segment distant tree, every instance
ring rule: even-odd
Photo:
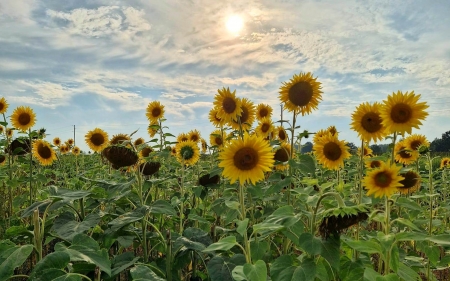
[[[356,145],[352,142],[348,142],[347,144],[346,142],[346,146],[350,148],[349,149],[350,153],[355,154],[356,154],[356,153],[358,149]]]
[[[389,148],[389,144],[374,144],[369,146],[372,150],[375,155],[382,155],[382,154],[387,152]]]
[[[450,150],[450,131],[446,131],[448,132],[443,133],[441,138],[437,138],[432,141],[430,145],[430,150],[434,152],[449,152]]]
[[[301,149],[301,153],[307,153],[312,151],[313,144],[310,142],[306,142],[306,143],[302,145]]]

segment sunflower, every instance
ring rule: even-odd
[[[268,118],[270,119],[272,115],[273,110],[271,106],[266,104],[261,104],[263,103],[259,104],[258,105],[256,108],[256,118],[261,121],[262,119],[267,117]]]
[[[243,139],[239,138],[231,141],[219,155],[220,162],[218,166],[224,168],[222,175],[229,179],[232,184],[238,180],[242,186],[247,182],[254,184],[258,181],[264,179],[264,172],[270,171],[274,163],[274,154],[268,142],[262,138],[255,135],[256,134],[250,135],[246,133]]]
[[[133,144],[134,144],[135,147],[139,147],[138,146],[145,143],[145,140],[143,138],[139,138],[135,140]]]
[[[171,155],[174,156],[178,155],[177,154],[176,146],[171,147],[171,148],[170,152],[171,150]]]
[[[110,162],[112,167],[115,169],[119,169],[123,167],[131,166],[137,163],[138,159],[138,156],[135,151],[132,150],[126,147],[113,145],[105,148],[102,152],[102,156],[103,156]]]
[[[209,119],[212,124],[216,127],[223,127],[221,126],[225,125],[224,119],[218,117],[217,114],[219,111],[220,110],[216,108],[212,108],[209,113]]]
[[[303,115],[311,113],[313,109],[317,109],[318,103],[322,98],[321,83],[316,80],[318,78],[314,78],[310,72],[306,73],[301,72],[299,75],[295,75],[291,78],[289,82],[284,82],[282,87],[280,89],[280,93],[279,98],[284,104],[284,106],[288,111],[297,113],[301,112]]]
[[[78,146],[74,146],[72,149],[72,154],[76,156],[78,156],[80,153],[81,152],[79,147]]]
[[[338,132],[336,127],[332,125],[333,126],[329,126],[326,131],[328,132],[333,136],[338,136]]]
[[[345,144],[345,141],[338,140],[337,136],[333,136],[330,134],[328,134],[319,139],[313,146],[313,151],[317,158],[318,162],[324,166],[329,169],[337,170],[344,165],[344,159],[349,158],[351,155],[348,150],[348,148]]]
[[[97,152],[101,152],[104,148],[108,146],[108,134],[104,131],[102,129],[96,128],[95,129],[88,132],[85,136],[85,140],[88,145],[93,151]]]
[[[383,100],[385,106],[381,108],[382,123],[387,129],[389,133],[397,132],[402,134],[406,132],[411,135],[412,127],[417,128],[422,124],[421,120],[424,120],[429,114],[425,111],[429,106],[424,102],[417,102],[421,96],[421,94],[415,95],[413,91],[409,93],[407,92],[403,94],[400,90],[398,92],[388,96],[387,100]]]
[[[230,92],[229,88],[223,88],[222,90],[218,90],[218,94],[215,95],[214,105],[217,110],[216,116],[221,119],[224,123],[231,122],[234,120],[237,120],[238,116],[242,113],[241,104],[241,100],[236,97],[235,92],[237,91]]]
[[[0,100],[0,114],[2,114],[6,113],[7,110],[9,105],[8,104],[5,98],[3,96]]]
[[[260,121],[258,125],[255,129],[256,134],[261,137],[265,138],[271,135],[271,134],[274,130],[274,127],[271,119],[267,117],[260,119]]]
[[[210,142],[211,146],[213,146],[222,147],[225,143],[227,136],[226,132],[223,132],[223,136],[221,130],[214,130],[210,135]]]
[[[321,129],[315,133],[313,137],[313,143],[314,143],[318,142],[321,138],[327,135],[331,135],[330,131],[329,131],[325,129]]]
[[[255,108],[254,104],[250,100],[246,98],[242,98],[241,101],[241,109],[242,111],[239,116],[242,129],[242,130],[246,131],[250,130],[255,118]],[[239,120],[236,118],[230,123],[232,128],[236,130],[240,130]]]
[[[6,162],[6,156],[2,154],[0,154],[0,165],[4,165]]]
[[[291,145],[287,143],[282,143],[280,147],[276,150],[274,156],[274,160],[281,162],[283,162],[281,164],[277,164],[275,168],[277,169],[275,170],[285,170],[289,168],[289,166],[287,163],[288,160],[289,162],[291,150]]]
[[[40,139],[33,141],[32,153],[35,158],[39,161],[41,165],[45,166],[50,165],[57,159],[55,151],[51,148],[51,146],[47,141]]]
[[[446,157],[445,157],[441,159],[440,168],[440,169],[447,168],[450,166],[450,158]]]
[[[14,132],[14,130],[10,128],[7,128],[6,131],[6,135],[9,139],[10,138],[13,136]]]
[[[408,150],[413,150],[418,151],[420,146],[424,146],[428,147],[431,145],[430,144],[426,138],[426,136],[418,134],[414,134],[409,136],[404,140],[405,142],[405,144]]]
[[[63,144],[59,146],[60,153],[62,154],[66,154],[69,150],[68,146],[65,144]]]
[[[177,138],[177,142],[184,142],[189,140],[189,135],[185,133],[180,133]]]
[[[395,160],[403,164],[408,165],[413,163],[418,159],[419,155],[418,151],[412,150],[408,150],[407,145],[406,147],[405,141],[401,141],[396,144],[394,148]]]
[[[367,194],[368,196],[373,194],[376,197],[381,197],[385,196],[389,197],[396,192],[398,188],[402,186],[401,181],[405,178],[399,174],[401,167],[394,164],[392,165],[389,163],[381,162],[380,167],[375,169],[369,170],[366,175],[363,179],[363,184],[368,191]]]
[[[147,105],[146,115],[148,119],[151,123],[157,123],[159,120],[160,119],[164,117],[164,106],[158,101],[154,101],[150,103]]]
[[[145,158],[150,156],[150,155],[153,151],[152,147],[146,146],[144,148],[143,147],[139,153],[139,155],[141,158]]]
[[[176,145],[176,154],[177,160],[181,163],[185,165],[193,165],[199,160],[200,156],[200,152],[196,142],[190,141],[183,141],[185,142],[181,142]]]
[[[365,157],[369,157],[373,155],[373,151],[369,146],[368,148],[367,144],[364,144],[363,149],[363,156]],[[359,146],[358,151],[359,156],[361,153],[361,149]]]
[[[32,146],[30,143],[30,141],[28,138],[20,137],[15,139],[14,139],[6,149],[7,152],[14,155],[24,155],[30,152],[31,152]]]
[[[158,131],[159,126],[158,123],[151,123],[148,128],[148,133],[151,139],[152,138],[156,135],[156,134]]]
[[[74,144],[74,140],[71,138],[69,139],[65,142],[68,147],[72,147]]]
[[[24,132],[31,128],[31,127],[35,125],[36,121],[36,116],[34,112],[30,107],[26,106],[18,106],[13,112],[13,113],[10,118],[11,118],[11,122],[14,127]]]
[[[115,135],[114,134],[110,141],[110,144],[113,145],[123,144],[125,142],[130,141],[130,137],[126,134],[120,134],[122,133]]]
[[[187,134],[190,141],[196,142],[196,143],[200,141],[201,137],[200,136],[200,132],[197,130],[192,130],[187,133]]]
[[[139,170],[142,174],[146,176],[150,176],[158,172],[161,166],[162,165],[158,162],[144,162],[139,165]]]
[[[361,104],[360,104],[352,114],[352,119],[351,128],[358,133],[359,137],[365,142],[382,140],[386,135],[386,129],[383,123],[381,115],[381,111],[382,105],[376,101],[372,104],[366,102]]]
[[[206,153],[208,147],[207,143],[205,139],[201,138],[201,145],[202,151],[201,151],[202,153]]]
[[[286,132],[286,131],[283,126],[278,126],[276,129],[276,138],[281,142],[287,142],[288,140],[288,136]]]
[[[397,188],[402,194],[411,194],[411,193],[419,190],[421,185],[421,180],[420,175],[416,172],[411,170],[406,172],[399,174],[405,178],[399,182],[403,185]]]
[[[365,167],[369,169],[378,168],[381,166],[382,161],[373,159],[375,160],[373,160],[369,159],[365,161]]]
[[[59,147],[61,145],[61,141],[59,137],[55,137],[53,140],[53,145]]]

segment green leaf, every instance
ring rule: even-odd
[[[281,281],[285,280],[281,278],[282,274],[282,272],[289,268],[292,268],[291,272],[291,276],[292,275],[295,269],[295,265],[293,257],[288,255],[284,255],[279,257],[271,264],[270,269],[270,276],[273,281]]]
[[[91,194],[91,192],[90,191],[78,190],[71,190],[67,189],[59,188],[55,186],[50,186],[49,189],[49,197],[52,198],[56,198],[60,199],[64,202],[71,202],[85,197]]]
[[[293,166],[291,167],[298,168],[300,172],[304,175],[308,175],[309,174],[314,177],[316,168],[314,159],[309,155],[305,154],[301,154],[300,156],[299,154],[299,162],[295,162],[293,159],[289,160],[289,164]]]
[[[175,244],[174,248],[178,248],[179,245],[183,246],[187,249],[196,251],[200,252],[204,250],[205,250],[206,246],[201,243],[192,241],[186,237],[180,236],[175,240]]]
[[[371,268],[366,267],[364,273],[364,280],[367,281],[377,281],[378,276],[379,277],[382,277],[382,275],[381,275],[377,272]]]
[[[238,227],[237,226],[236,230],[241,236],[244,236],[244,234],[247,230],[248,222],[249,224],[249,219],[247,218],[242,221],[237,221],[236,223]]]
[[[254,265],[246,263],[243,267],[244,274],[246,275],[248,281],[266,281],[267,279],[267,270],[265,262],[261,260],[258,260]]]
[[[429,237],[426,239],[437,244],[441,246],[450,246],[450,234],[443,234],[441,235],[437,235]]]
[[[293,225],[298,221],[299,221],[299,217],[295,216],[293,207],[288,205],[289,206],[283,206],[274,211],[271,215],[270,214],[264,222],[267,223],[273,223],[282,225],[286,227],[289,227]]]
[[[270,185],[269,188],[266,189],[265,194],[267,196],[278,193],[285,187],[289,186],[290,185],[292,181],[292,177],[288,176],[287,177],[280,181],[276,181],[278,182],[275,184]]]
[[[64,252],[54,252],[44,257],[41,261],[37,263],[30,275],[28,280],[37,280],[37,277],[41,277],[47,275],[50,271],[55,272],[61,272],[55,275],[60,276],[65,273],[63,270],[70,262],[70,257],[68,253]],[[40,280],[45,280],[44,278]],[[43,273],[46,272],[46,274]]]
[[[263,237],[265,237],[276,232],[281,230],[285,227],[279,224],[272,223],[268,223],[262,222],[264,223],[261,223],[253,225],[253,234],[259,234]]]
[[[400,197],[396,200],[395,204],[410,210],[420,211],[422,212],[423,210],[421,206],[414,201],[408,198],[404,197]]]
[[[291,280],[294,281],[299,280],[310,281],[314,281],[315,279],[316,269],[316,265],[313,258],[307,258],[298,266],[294,272]]]
[[[321,244],[321,250],[320,254],[334,269],[339,270],[340,248],[340,238],[337,236],[332,236],[325,240],[320,240]]]
[[[314,237],[311,233],[302,233],[299,238],[299,246],[309,254],[313,256],[321,253],[321,250],[322,244],[319,238]]]
[[[243,269],[244,267],[240,265],[233,268],[232,273],[233,280],[240,281],[246,281],[247,279],[246,275],[244,273]]]
[[[141,220],[144,216],[147,210],[147,206],[143,206],[141,207],[136,209],[132,211],[119,216],[113,220],[108,223],[111,227],[111,231],[116,231],[121,228],[134,222]]]
[[[152,270],[147,267],[142,265],[138,265],[130,270],[130,273],[133,281],[164,281],[167,279],[164,279],[156,275]]]
[[[82,277],[77,274],[71,273],[67,273],[63,275],[54,279],[51,280],[53,281],[82,281]]]
[[[250,242],[251,256],[252,260],[258,260],[263,259],[264,255],[269,252],[270,247],[269,242],[264,240],[260,241],[255,240]]]
[[[229,259],[219,256],[214,257],[208,262],[207,267],[208,273],[211,281],[233,281],[232,274],[233,269],[238,265],[242,265],[245,264],[245,257],[242,255],[234,255],[233,258]]]
[[[47,199],[43,201],[39,201],[34,203],[23,211],[21,218],[25,218],[30,216],[33,214],[34,210],[39,209],[39,212],[44,212],[46,207],[53,201],[51,200]]]
[[[8,257],[0,264],[0,276],[2,276],[6,280],[13,276],[15,268],[16,268],[22,265],[26,260],[33,250],[33,245],[25,245],[21,246],[17,246],[8,251],[10,253]]]
[[[410,240],[421,241],[426,240],[428,236],[426,234],[414,232],[400,232],[395,235],[395,239],[398,241],[412,241]]]
[[[339,278],[343,281],[363,281],[364,270],[365,270],[364,266],[361,260],[353,261],[346,256],[341,256],[340,261],[340,265]]]
[[[204,248],[203,252],[222,251],[227,251],[234,247],[236,244],[237,246],[236,237],[234,236],[228,236],[226,237],[221,239],[217,242],[210,245],[205,249]]]
[[[150,206],[148,212],[151,214],[163,214],[167,215],[176,216],[177,214],[175,210],[172,205],[168,202],[164,200],[155,200]]]
[[[139,259],[139,257],[135,257],[133,252],[125,252],[115,257],[113,261],[113,267],[111,273],[111,277],[113,277],[117,275],[123,271],[131,266],[133,266]]]
[[[95,213],[91,213],[87,216],[85,218],[82,222],[77,222],[73,214],[68,212],[65,212],[59,216],[55,219],[54,224],[52,228],[61,238],[65,240],[72,241],[73,237],[77,234],[83,233],[88,230],[97,225],[100,220],[100,216]]]
[[[365,241],[360,240],[356,241],[348,240],[343,240],[348,246],[357,251],[371,254],[380,253],[382,253],[381,245],[377,243],[369,240]]]
[[[421,229],[414,224],[414,223],[407,219],[402,218],[398,218],[394,220],[396,221],[394,222],[397,222],[401,224],[405,225],[417,231],[421,231]]]
[[[225,203],[226,206],[231,209],[238,210],[239,210],[240,203],[236,201],[226,200]]]
[[[399,265],[397,273],[401,279],[402,278],[404,280],[420,280],[420,276],[412,269],[408,266],[403,263],[399,263]]]

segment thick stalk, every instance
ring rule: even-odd
[[[8,217],[12,217],[13,209],[13,204],[12,188],[10,184],[8,184],[9,208],[8,207],[9,212],[8,213]],[[12,154],[11,147],[9,147],[8,160],[8,172],[9,180],[11,181],[13,177],[12,174]],[[11,141],[10,138],[7,133],[7,125],[4,126],[6,127],[4,128],[7,142],[6,146],[10,146]],[[3,119],[5,123],[6,124],[7,124],[6,118],[4,112],[3,115]]]
[[[290,159],[294,159],[294,151],[295,153],[294,144],[294,138],[296,119],[296,112],[294,112],[293,115],[293,120],[291,134],[291,144]],[[287,189],[287,204],[290,205],[291,205],[291,186],[289,185]],[[291,178],[293,173],[292,169],[291,164],[289,167],[289,175]]]
[[[30,166],[29,182],[30,194],[30,207],[33,203],[33,196],[32,179],[32,160],[32,154],[31,152],[29,156]],[[31,129],[29,129],[29,141],[30,147],[32,144]]]
[[[243,184],[239,184],[239,199],[241,211],[241,220],[244,221],[246,217],[246,211],[244,199],[244,190],[245,186]],[[250,264],[251,264],[251,255],[250,244],[248,240],[247,231],[247,229],[245,229],[243,237],[244,249],[245,249],[244,253],[246,258],[246,262]]]
[[[433,195],[434,191],[433,184],[432,160],[430,154],[431,153],[427,153],[427,158],[429,169],[429,199],[430,197],[429,206],[430,211],[429,216],[430,216],[429,221],[429,236],[431,236],[433,232],[432,230],[433,214]],[[429,260],[428,258],[427,273],[427,280],[430,280],[431,270],[430,258]],[[429,244],[430,244],[431,247],[431,241]]]
[[[358,194],[359,192],[358,200],[358,204],[362,204],[362,200],[363,192],[362,182],[364,167],[364,141],[365,140],[361,139],[361,149],[359,162],[358,177]],[[360,237],[360,223],[359,221],[356,230],[356,240],[358,241]],[[358,260],[359,256],[359,252],[355,250],[355,260]]]
[[[385,198],[385,225],[384,229],[385,235],[389,235],[390,229],[390,206],[389,199],[386,195]],[[384,275],[388,275],[390,271],[390,255],[391,253],[389,249],[385,256],[386,257],[385,264],[385,268]]]

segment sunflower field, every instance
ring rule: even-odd
[[[46,130],[34,128],[37,118],[32,108],[20,106],[11,111],[5,98],[0,98],[1,132],[0,177],[0,280],[79,281],[83,280],[254,281],[340,280],[345,281],[450,280],[449,179],[450,158],[432,156],[426,136],[412,133],[412,129],[418,129],[427,116],[428,104],[415,92],[394,92],[378,102],[359,104],[351,115],[351,126],[361,140],[359,149],[351,151],[338,128],[331,126],[315,132],[299,131],[301,117],[314,111],[325,96],[320,82],[310,73],[299,73],[280,87],[279,98],[284,110],[280,118],[273,116],[272,106],[265,104],[256,105],[227,88],[218,89],[208,118],[217,129],[204,137],[197,128],[175,136],[166,124],[164,105],[157,101],[149,103],[145,113],[148,120],[148,139],[137,138],[131,132],[110,136],[102,128],[94,128],[85,135],[85,143],[95,153],[83,153],[73,140],[46,139]],[[391,143],[388,153],[376,156],[368,145],[385,140]],[[302,141],[309,138],[313,141],[313,153],[301,154]]]

